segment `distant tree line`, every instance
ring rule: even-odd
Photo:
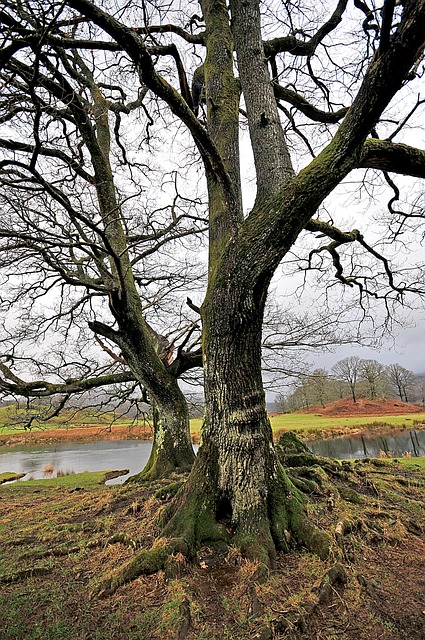
[[[364,397],[374,400],[381,398],[395,397],[404,402],[409,402],[425,404],[425,375],[416,375],[411,371],[397,363],[386,366],[375,360],[369,359],[362,359],[356,356],[350,356],[339,361],[333,366],[330,372],[322,368],[317,369],[299,379],[293,386],[293,392],[278,397],[279,411],[286,412],[316,406],[325,406],[331,402],[348,397],[357,402],[359,398]]]

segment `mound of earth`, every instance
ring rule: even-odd
[[[300,410],[299,413],[318,414],[331,417],[360,416],[376,416],[421,413],[425,413],[425,408],[419,405],[408,403],[395,399],[384,399],[372,400],[365,398],[359,398],[355,404],[351,398],[345,398],[336,401],[324,407],[318,406],[307,409]]]

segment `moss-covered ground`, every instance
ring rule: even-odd
[[[56,479],[0,485],[0,636],[2,640],[243,640],[250,639],[379,640],[412,640],[425,637],[424,596],[425,555],[424,526],[425,471],[423,458],[398,461],[344,462],[341,476],[328,477],[321,490],[310,495],[309,516],[317,525],[333,533],[335,544],[330,558],[322,560],[299,547],[278,555],[276,567],[272,570],[244,560],[236,547],[219,552],[203,547],[192,564],[176,555],[169,571],[141,577],[119,588],[113,595],[103,599],[93,595],[103,576],[134,556],[137,551],[150,548],[158,534],[154,516],[173,496],[166,491],[157,491],[174,479],[150,485],[104,486],[105,473],[76,474]]]

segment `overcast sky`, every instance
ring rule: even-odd
[[[407,327],[403,329],[400,328],[393,340],[389,339],[384,342],[381,349],[373,349],[356,345],[351,346],[343,346],[336,348],[333,353],[318,354],[313,360],[316,366],[330,370],[336,362],[348,356],[357,356],[363,359],[374,359],[385,365],[396,363],[412,371],[416,374],[425,374],[425,315],[418,315],[416,326]]]

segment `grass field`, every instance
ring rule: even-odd
[[[68,429],[97,426],[102,427],[106,427],[112,424],[130,425],[132,421],[130,418],[117,416],[110,412],[97,411],[93,409],[82,409],[78,411],[72,410],[65,410],[59,415],[45,422],[41,420],[37,419],[37,410],[26,411],[25,409],[18,409],[13,405],[0,407],[0,434],[13,434],[24,429],[22,425],[32,417],[35,417],[31,424],[31,429],[38,430]]]
[[[425,549],[423,538],[425,473],[416,467],[418,460],[401,460],[403,465],[380,459],[379,464],[354,463],[345,468],[350,477],[346,486],[342,478],[332,480],[337,490],[330,510],[328,491],[316,493],[309,506],[309,518],[331,534],[342,522],[351,524],[338,546],[335,538],[332,557],[323,560],[295,545],[286,553],[278,553],[274,570],[267,574],[262,566],[245,560],[236,547],[229,547],[226,562],[206,564],[212,550],[205,547],[189,562],[182,556],[175,556],[168,570],[141,577],[121,587],[111,596],[100,598],[96,590],[103,577],[151,547],[158,535],[157,517],[170,499],[157,492],[170,482],[104,486],[105,472],[88,473],[0,486],[0,640],[202,640],[237,640],[299,637],[288,633],[301,619],[308,632],[301,637],[334,640],[411,640],[424,637],[425,623],[422,616]],[[327,600],[318,597],[342,549],[345,580],[332,586]]]
[[[425,457],[420,457],[418,458],[398,458],[398,461],[402,464],[408,468],[415,469],[419,468],[425,470]]]
[[[291,414],[283,414],[270,417],[273,432],[276,438],[281,432],[288,431],[294,431],[310,438],[318,437],[322,437],[324,432],[334,432],[334,435],[338,435],[355,430],[364,431],[400,429],[412,428],[419,423],[425,423],[425,413],[421,414],[412,414],[380,416],[346,417],[332,417],[310,414],[293,413]],[[192,433],[199,433],[201,425],[201,419],[191,420],[191,429]]]
[[[425,425],[425,413],[419,413],[401,414],[393,415],[337,417],[318,414],[297,413],[274,415],[270,417],[272,427],[275,438],[279,437],[280,433],[291,430],[309,439],[337,436],[352,433],[361,433],[382,432],[398,429],[414,428],[419,425]],[[64,411],[60,416],[46,422],[41,422],[36,419],[32,422],[31,429],[34,434],[41,431],[66,430],[72,439],[72,431],[76,429],[85,429],[90,430],[105,429],[111,426],[132,429],[131,425],[142,427],[142,420],[137,423],[126,417],[119,417],[109,412],[96,411],[92,409],[83,409],[79,411]],[[23,410],[17,411],[15,406],[0,407],[0,435],[23,434],[22,424],[17,424],[18,419],[28,419],[29,415]],[[199,440],[202,418],[191,419],[191,431],[195,442]],[[84,433],[77,436],[84,439]],[[148,428],[147,437],[150,437]]]

